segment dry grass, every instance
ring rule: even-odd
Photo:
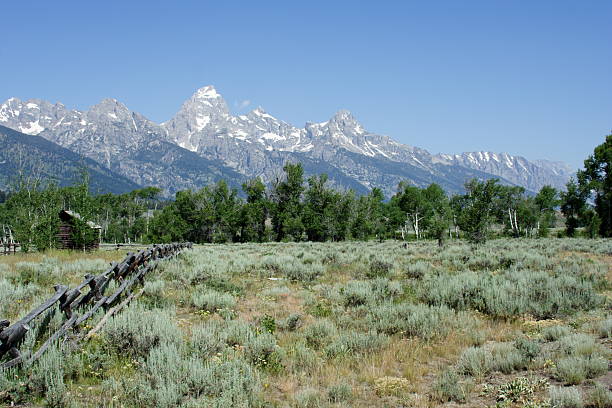
[[[262,331],[261,319],[267,315],[276,321],[275,341],[282,352],[282,366],[275,370],[258,367],[261,384],[260,394],[265,406],[280,407],[297,406],[297,399],[307,391],[315,393],[322,407],[344,406],[359,407],[428,407],[439,406],[440,402],[432,399],[432,386],[441,372],[456,364],[460,356],[467,347],[511,342],[520,337],[538,338],[541,329],[556,325],[570,325],[580,332],[594,333],[592,328],[606,316],[605,308],[542,320],[523,315],[505,319],[496,319],[473,310],[468,311],[464,317],[466,326],[453,328],[443,338],[427,341],[417,337],[389,336],[385,345],[362,353],[357,352],[333,357],[326,354],[325,349],[304,348],[304,329],[324,319],[334,322],[339,336],[357,332],[369,332],[367,313],[370,304],[353,309],[340,301],[343,288],[350,281],[369,281],[364,275],[372,259],[383,259],[393,264],[387,279],[400,283],[404,294],[384,300],[390,303],[418,303],[421,278],[409,278],[403,270],[418,260],[431,264],[431,273],[445,272],[452,273],[462,269],[448,264],[463,256],[487,258],[489,253],[502,253],[519,259],[525,253],[550,259],[551,251],[538,239],[539,249],[529,249],[530,242],[509,240],[490,243],[490,252],[473,253],[467,245],[451,243],[441,254],[433,242],[416,243],[404,251],[398,242],[369,243],[207,245],[199,247],[180,259],[164,264],[154,279],[164,279],[164,306],[174,309],[179,327],[188,341],[193,327],[224,318],[247,322],[258,331]],[[554,385],[549,362],[542,361],[531,365],[528,370],[510,374],[493,372],[480,379],[471,379],[476,382],[464,407],[495,406],[495,394],[485,392],[521,376],[532,375],[548,378]],[[100,259],[106,262],[122,259],[125,252],[105,251],[82,253],[56,251],[45,254],[25,254],[0,258],[0,263],[7,263],[9,274],[14,273],[17,262],[42,262],[45,257],[54,257],[61,263]],[[189,302],[192,293],[207,289],[210,285],[221,292],[224,287],[239,289],[233,293],[237,301],[231,316],[195,310]],[[314,263],[323,265],[324,273],[313,281],[269,280],[270,275],[282,277],[282,271],[268,272],[266,264],[271,257],[299,263],[303,262],[305,268]],[[99,406],[103,392],[100,380],[79,375],[69,387],[77,402],[84,406]],[[582,251],[558,251],[553,260],[553,264],[570,257],[585,258],[608,266],[607,281],[612,284],[612,256]],[[341,383],[351,388],[351,400],[338,404],[328,403],[327,390]],[[102,374],[105,379],[111,376],[140,376],[138,368],[123,369],[123,362],[110,365]],[[294,314],[300,315],[300,326],[293,331],[280,327],[280,322]],[[179,279],[195,270],[211,270],[192,285]],[[299,369],[296,354],[291,353],[300,346],[313,360]],[[241,346],[220,358],[234,358],[244,352]],[[73,283],[82,277],[74,273],[64,281]],[[121,401],[125,396],[117,395],[118,406],[132,406]],[[562,240],[551,240],[551,245],[559,245]],[[542,391],[535,395],[540,399],[546,394]],[[501,269],[497,265],[492,273],[499,273]],[[453,401],[446,406],[457,406]],[[120,356],[108,356],[120,360]]]

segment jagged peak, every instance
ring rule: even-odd
[[[249,112],[247,116],[251,117],[252,118],[254,117],[262,119],[271,119],[277,121],[278,121],[278,119],[268,113],[260,106],[259,106]]]
[[[127,106],[117,100],[113,98],[104,98],[97,104],[91,107],[88,114],[92,114],[98,116],[106,116],[110,117],[114,121],[118,119],[117,113],[121,118],[131,114],[131,112]]]
[[[342,119],[355,119],[351,112],[349,110],[345,109],[340,109],[334,114],[333,118]]]
[[[192,99],[196,100],[201,99],[212,99],[221,98],[222,96],[218,93],[213,85],[208,85],[201,88],[197,89],[195,93],[193,94]]]
[[[16,104],[18,105],[22,104],[22,101],[19,99],[15,97],[12,97],[8,99],[1,105],[6,106],[8,106]]]

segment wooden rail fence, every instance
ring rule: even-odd
[[[126,303],[135,296],[130,289],[137,283],[144,284],[145,275],[155,269],[157,265],[154,261],[173,257],[179,254],[182,250],[192,248],[192,243],[174,243],[153,246],[135,253],[129,252],[124,260],[119,263],[113,262],[109,269],[97,276],[85,275],[83,282],[73,289],[59,284],[54,286],[55,292],[53,296],[31,311],[24,317],[11,325],[8,320],[0,320],[0,360],[8,353],[10,359],[0,364],[0,368],[9,368],[24,362],[24,356],[18,348],[36,319],[46,311],[49,318],[59,310],[64,314],[65,320],[62,326],[53,333],[49,337],[29,358],[26,362],[31,363],[39,358],[53,342],[65,335],[69,329],[78,331],[81,324],[93,316],[96,311],[101,308],[108,312],[104,320],[118,308],[117,304],[122,297],[127,294],[122,304]],[[113,279],[121,283],[115,292],[106,297],[105,292],[109,284]],[[80,292],[87,287],[89,290],[85,293]],[[60,307],[54,307],[57,303]],[[75,312],[77,309],[81,314]]]

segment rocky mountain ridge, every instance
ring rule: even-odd
[[[436,181],[451,193],[461,191],[464,181],[473,177],[486,178],[497,177],[506,183],[520,185],[533,192],[547,184],[562,188],[572,172],[563,162],[532,161],[505,153],[478,152],[434,155],[423,149],[400,143],[389,137],[367,131],[349,111],[341,110],[327,121],[319,123],[310,122],[299,128],[276,118],[259,107],[243,115],[232,115],[226,102],[213,86],[206,86],[196,91],[170,120],[158,125],[113,99],[105,99],[87,111],[69,110],[62,105],[35,99],[24,101],[12,98],[0,105],[0,124],[27,134],[38,135],[94,160],[142,185],[147,184],[161,186],[171,192],[186,188],[196,188],[223,177],[236,184],[247,177],[260,177],[267,182],[272,182],[280,175],[283,164],[288,161],[302,161],[308,173],[329,172],[332,183],[360,191],[380,186],[388,196],[393,194],[399,181],[407,179],[420,187]]]

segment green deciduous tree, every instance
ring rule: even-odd
[[[287,163],[283,168],[285,175],[283,179],[277,180],[274,184],[272,192],[272,199],[274,204],[272,208],[272,223],[277,242],[289,239],[296,241],[301,240],[304,229],[302,218],[302,207],[301,200],[304,187],[303,166],[299,163],[295,164]]]
[[[612,134],[605,137],[605,141],[594,149],[594,153],[587,158],[584,162],[584,169],[579,171],[577,175],[579,185],[581,189],[586,191],[588,195],[594,195],[595,211],[599,219],[599,234],[604,237],[612,237]]]
[[[460,201],[461,207],[458,222],[461,230],[465,232],[469,241],[475,243],[481,243],[485,241],[487,237],[489,227],[494,218],[494,202],[499,190],[498,179],[493,179],[482,181],[474,179],[466,183],[465,188],[467,192]]]
[[[268,216],[270,204],[266,194],[266,187],[258,177],[242,184],[242,188],[246,196],[246,202],[242,207],[240,211],[239,228],[240,226],[240,241],[245,242],[264,242],[266,239],[266,221]]]
[[[587,207],[586,203],[587,193],[583,190],[581,190],[573,178],[567,183],[565,192],[561,192],[561,210],[566,219],[566,235],[570,237],[576,236],[575,235],[576,230],[580,224],[580,221]]]
[[[543,237],[547,236],[550,228],[554,226],[555,222],[555,210],[560,205],[559,192],[551,186],[545,185],[540,190],[534,199],[539,215],[538,234]]]

